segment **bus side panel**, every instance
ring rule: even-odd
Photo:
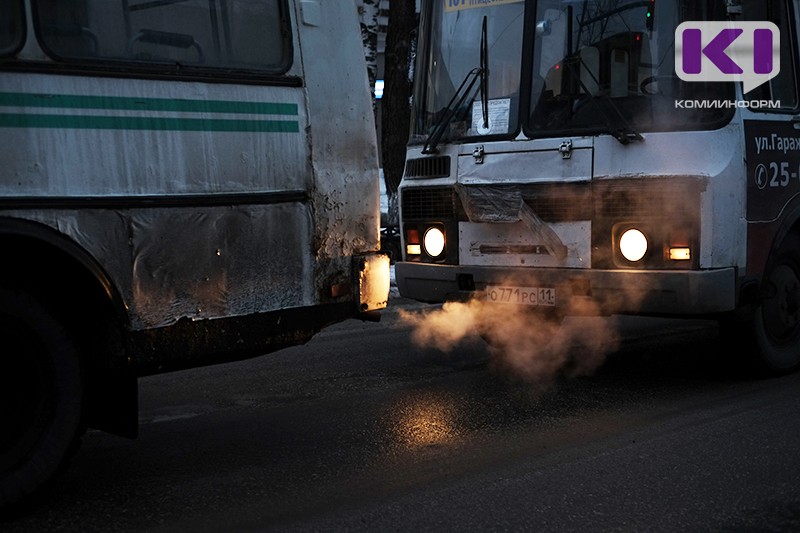
[[[307,190],[310,183],[307,144],[304,131],[307,121],[301,88],[244,86],[179,82],[4,73],[0,82],[0,157],[5,167],[0,183],[0,196],[108,196],[236,193],[264,191]]]
[[[749,225],[748,230],[748,275],[759,276],[765,270],[768,257],[773,248],[775,237],[781,227],[796,222],[786,217],[796,216],[800,195],[800,135],[789,120],[782,116],[777,120],[757,120],[762,116],[752,120],[745,120],[745,137],[747,161],[747,217]]]
[[[71,238],[104,265],[129,308],[131,327],[135,330],[168,325],[183,317],[198,319],[243,315],[293,307],[309,306],[315,304],[315,296],[308,282],[313,273],[312,260],[308,247],[297,247],[296,235],[310,235],[312,226],[307,206],[302,203],[288,203],[279,205],[220,207],[162,208],[119,210],[51,210],[35,212],[7,211],[3,215],[37,221],[55,228]]]
[[[313,197],[317,227],[315,246],[317,257],[323,265],[330,260],[330,272],[336,271],[337,258],[379,249],[379,181],[374,118],[365,64],[351,60],[355,56],[364,56],[354,1],[348,0],[339,2],[315,1],[297,3],[302,59],[308,98],[309,129],[312,142],[312,163],[315,177]],[[323,268],[319,279],[325,279],[327,275]],[[323,24],[319,22],[334,20],[337,24]]]
[[[165,326],[185,316],[194,319],[241,315],[320,303],[311,287],[314,227],[309,199],[312,185],[303,88],[226,85],[4,73],[0,81],[0,191],[5,215],[40,221],[71,237],[105,266],[129,309],[132,329]],[[34,201],[42,208],[23,211],[14,206]]]

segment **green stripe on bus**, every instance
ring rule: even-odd
[[[299,132],[299,125],[297,121],[262,120],[191,119],[159,117],[124,117],[29,114],[0,114],[0,127],[9,128],[47,128],[72,129],[129,130],[178,131],[250,132]]]
[[[293,103],[225,101],[221,100],[194,100],[176,99],[75,95],[60,95],[10,92],[0,92],[0,107],[23,107],[123,110],[223,113],[244,114],[298,115],[298,105]]]

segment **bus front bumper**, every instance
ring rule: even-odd
[[[736,303],[736,269],[732,267],[697,271],[675,271],[667,270],[649,271],[545,268],[522,268],[439,265],[405,262],[397,262],[395,272],[399,293],[404,297],[432,303],[473,298],[487,299],[486,287],[553,289],[555,296],[546,306],[568,315],[605,314],[705,315],[719,314],[734,310]],[[509,296],[504,303],[524,303],[514,300],[514,292],[504,291]]]

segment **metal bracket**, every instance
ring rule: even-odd
[[[481,144],[474,149],[472,155],[475,161],[475,164],[482,164],[483,162],[484,157],[485,153],[484,148]]]
[[[742,16],[742,0],[726,0],[726,7],[728,15],[733,16]]]
[[[570,159],[572,155],[573,148],[573,144],[571,140],[566,140],[561,143],[559,148],[559,152],[561,155],[562,159]]]

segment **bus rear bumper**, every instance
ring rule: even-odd
[[[538,269],[522,268],[438,265],[404,262],[397,262],[395,272],[399,293],[404,297],[432,303],[476,297],[486,299],[486,286],[547,288],[555,290],[555,305],[550,306],[565,314],[646,314],[669,315],[711,315],[734,311],[736,304],[736,271],[734,267],[699,271],[648,271],[542,268]]]

